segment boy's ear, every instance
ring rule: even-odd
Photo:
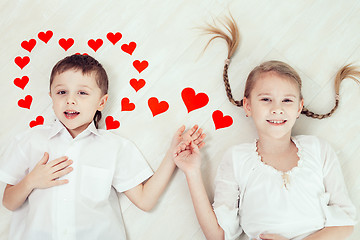
[[[105,95],[101,97],[98,108],[97,109],[98,111],[102,111],[104,108],[108,99],[108,94],[105,94]]]
[[[251,115],[251,111],[250,100],[245,97],[243,99],[243,107],[245,111],[246,115],[250,117]]]

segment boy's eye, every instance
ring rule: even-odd
[[[268,102],[272,100],[269,98],[262,98],[261,101],[263,101]]]
[[[80,90],[79,95],[88,95],[88,93],[83,91],[81,91]]]
[[[61,95],[66,94],[66,91],[62,90],[60,91],[58,91],[57,94]]]
[[[294,101],[290,99],[284,99],[283,102],[290,103]]]

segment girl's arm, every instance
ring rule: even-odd
[[[184,140],[189,141],[194,140],[200,148],[204,145],[203,140],[205,138],[205,134],[203,134],[201,129],[198,130],[198,126],[196,125],[191,129],[183,134],[186,126],[182,126],[176,133],[169,149],[158,169],[151,178],[144,183],[137,186],[129,190],[124,192],[131,202],[132,202],[139,208],[145,211],[150,211],[156,204],[161,195],[165,189],[176,167],[173,161],[173,154],[174,150],[179,143]]]
[[[72,161],[67,159],[67,157],[62,157],[54,160],[48,163],[49,156],[46,152],[43,157],[29,174],[24,177],[18,184],[14,185],[7,185],[4,192],[3,199],[3,205],[11,211],[13,211],[20,207],[26,200],[32,191],[37,188],[47,188],[64,184],[68,182],[68,180],[56,180],[59,178],[67,174],[73,170],[68,166],[72,164]]]
[[[185,173],[196,215],[199,223],[204,234],[208,240],[212,239],[217,240],[224,239],[224,231],[219,225],[215,214],[208,198],[203,182],[200,167],[201,163],[201,159],[199,149],[192,141],[189,149],[185,149],[187,144],[181,144],[177,152],[180,152],[174,160],[177,166]]]

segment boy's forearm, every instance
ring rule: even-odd
[[[171,153],[168,151],[164,158],[159,167],[155,172],[153,176],[144,184],[143,189],[143,195],[142,199],[143,199],[142,203],[143,205],[142,209],[148,211],[152,209],[156,204],[161,195],[164,191],[169,182],[174,171],[176,167],[172,159]]]
[[[27,198],[33,190],[33,188],[29,185],[26,176],[25,178],[15,185],[7,185],[4,192],[3,199],[3,206],[10,210],[11,211],[13,211],[19,208],[25,202]]]
[[[338,226],[334,227],[326,227],[312,234],[305,238],[303,239],[306,240],[323,240],[321,239],[328,240],[337,240],[346,239],[350,236],[353,231],[353,226]]]

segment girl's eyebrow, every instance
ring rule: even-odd
[[[258,97],[265,96],[272,96],[272,94],[268,93],[261,93],[257,95]],[[293,94],[287,94],[283,97],[291,97],[295,98],[297,97]]]

